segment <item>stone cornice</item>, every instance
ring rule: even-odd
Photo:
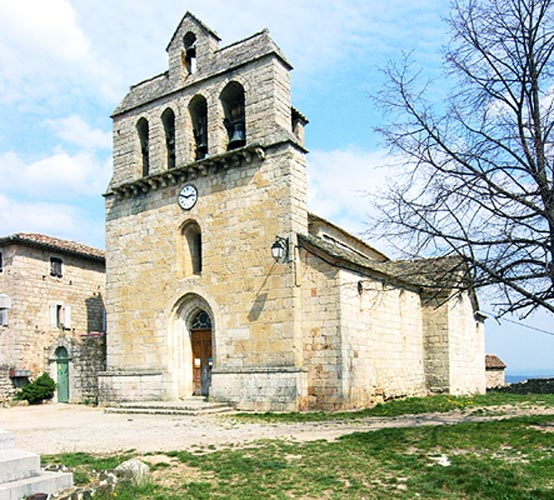
[[[256,160],[264,161],[265,157],[265,149],[260,145],[250,145],[242,148],[226,152],[222,154],[213,156],[166,171],[143,177],[134,181],[114,186],[102,196],[106,197],[114,195],[119,199],[131,198],[150,191],[155,191],[162,188],[198,178],[207,176],[218,171],[239,167],[245,162],[249,164]]]

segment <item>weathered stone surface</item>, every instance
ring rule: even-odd
[[[137,459],[131,459],[120,464],[114,471],[115,475],[121,480],[126,480],[138,485],[143,485],[148,482],[150,475],[150,467],[143,462]]]

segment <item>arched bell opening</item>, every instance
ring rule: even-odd
[[[184,71],[186,75],[190,75],[196,73],[196,59],[197,55],[196,48],[196,38],[195,34],[191,32],[187,32],[183,39],[183,55]]]
[[[233,81],[226,85],[221,94],[220,99],[223,107],[224,115],[224,125],[227,131],[228,137],[227,150],[230,150],[242,147],[246,144],[245,102],[245,95],[243,87],[237,82]]]
[[[176,167],[176,154],[175,131],[175,114],[171,108],[167,108],[163,113],[161,117],[164,129],[166,161],[168,171]]]
[[[207,101],[202,95],[196,95],[190,102],[188,107],[191,119],[194,142],[194,160],[200,160],[206,157],[208,153],[208,134]]]
[[[140,150],[140,160],[141,176],[148,176],[150,172],[150,158],[149,151],[150,147],[149,140],[149,126],[148,121],[144,118],[140,118],[137,124],[137,131],[139,140]]]

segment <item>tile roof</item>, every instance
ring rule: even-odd
[[[41,234],[33,233],[17,233],[15,234],[0,238],[0,246],[4,246],[8,244],[19,244],[47,249],[50,249],[103,261],[105,260],[105,255],[104,251],[93,247],[72,241],[57,238]]]
[[[413,286],[432,289],[465,288],[460,272],[464,268],[462,259],[455,257],[444,257],[425,259],[386,261],[379,261],[370,259],[359,254],[315,236],[298,234],[299,245],[308,249],[317,250],[332,258],[335,263],[344,267],[352,266],[383,275]]]
[[[486,354],[485,361],[486,369],[502,369],[506,368],[507,365],[497,356],[492,354]]]

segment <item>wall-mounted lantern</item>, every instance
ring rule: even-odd
[[[280,237],[281,236],[276,236],[276,239],[272,245],[271,248],[272,255],[276,262],[288,262],[289,254],[289,239]]]

